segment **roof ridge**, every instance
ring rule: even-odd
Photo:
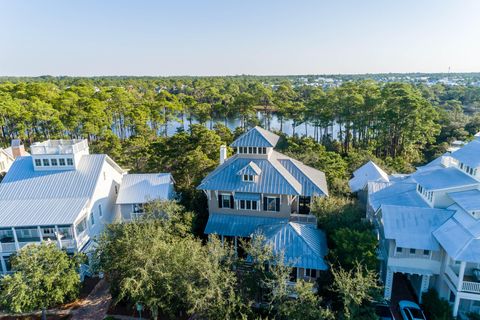
[[[282,177],[298,194],[302,194],[302,186],[298,180],[275,158],[273,157],[269,157],[268,160],[272,165],[272,166]],[[297,187],[292,184],[290,180],[285,177],[284,174],[290,176],[298,185]],[[279,170],[278,166],[280,166],[284,172],[281,172],[281,170]]]
[[[326,194],[324,195],[328,195],[328,190],[323,190],[323,186],[321,186],[318,184],[313,180],[310,177],[298,164],[302,164],[301,165],[309,168],[310,169],[317,171],[322,174],[324,175],[326,174],[322,171],[306,165],[300,161],[290,157],[286,156],[288,158],[286,159],[281,159],[283,160],[287,160],[291,161],[294,166],[303,173],[306,178],[313,184],[323,191]]]
[[[317,253],[315,249],[306,241],[302,234],[297,229],[297,225],[299,229],[301,224],[302,226],[302,224],[290,221],[288,223],[291,227],[299,236],[302,240],[310,249],[316,253]],[[307,228],[309,228],[307,225],[303,225]],[[311,228],[313,230],[319,230],[317,229]],[[322,254],[320,253],[319,253],[320,255]]]

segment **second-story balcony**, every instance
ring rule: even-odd
[[[462,262],[460,263],[449,263],[445,268],[445,273],[448,278],[455,288],[459,291],[477,294],[480,294],[480,269],[478,264],[474,264]]]

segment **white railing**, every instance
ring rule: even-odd
[[[36,155],[47,155],[47,154],[51,155],[56,154],[71,154],[88,148],[88,142],[85,140],[50,140],[43,143],[35,144],[31,145],[30,150],[31,148],[31,154]]]
[[[290,221],[294,222],[309,223],[313,224],[317,224],[317,220],[316,216],[312,215],[308,214],[310,215],[298,214],[292,213],[290,216]]]
[[[29,244],[36,243],[40,243],[40,241],[36,242],[37,241],[30,241],[28,242],[18,242],[19,246],[20,249],[24,247]]]
[[[472,292],[473,293],[480,293],[480,283],[478,282],[463,281],[462,287],[462,291]]]
[[[16,248],[15,243],[11,242],[9,243],[5,242],[7,243],[1,243],[2,251],[3,252],[12,252],[16,251]]]
[[[431,252],[429,255],[425,255],[421,253],[410,253],[408,249],[404,249],[401,253],[394,251],[394,253],[390,255],[391,257],[398,258],[403,258],[418,259],[422,259],[439,261],[440,259],[433,256]]]
[[[454,286],[456,287],[458,283],[459,279],[457,274],[453,271],[450,265],[447,265],[445,269],[445,272],[450,279]]]
[[[65,240],[61,240],[62,246],[62,248],[74,248],[75,243],[74,240],[75,239],[63,239]]]

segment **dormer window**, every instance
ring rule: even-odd
[[[67,158],[67,165],[72,166],[73,166],[73,159],[71,158]]]
[[[51,165],[53,166],[57,166],[58,164],[58,163],[57,159],[53,159],[55,158],[51,159]]]
[[[38,166],[42,166],[42,164],[41,159],[35,159],[35,165]]]
[[[50,164],[49,159],[43,159],[43,166],[50,166]]]
[[[65,159],[61,158],[60,160],[59,158],[59,162],[60,166],[65,166]]]
[[[248,182],[253,182],[254,180],[254,176],[252,175],[244,174],[243,177],[243,181]]]
[[[267,154],[267,148],[265,147],[238,147],[238,153],[241,154]]]

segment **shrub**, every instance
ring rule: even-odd
[[[434,289],[430,289],[429,291],[423,294],[422,299],[423,303],[422,305],[425,313],[428,319],[435,320],[452,320],[454,319],[452,315],[452,310],[447,300],[439,298],[438,292]]]

